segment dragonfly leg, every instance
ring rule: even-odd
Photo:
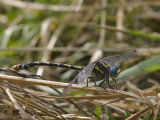
[[[113,89],[113,93],[114,91],[113,87],[109,84],[109,77],[108,77],[104,80],[106,80],[108,86],[112,89]]]
[[[87,84],[86,89],[88,86],[88,84],[89,78],[87,78]]]
[[[87,79],[87,85],[82,88],[87,88],[88,87],[88,83],[89,77]]]
[[[107,92],[106,88],[101,85],[105,82],[105,78],[101,83],[99,83],[100,88],[101,87]]]
[[[115,83],[115,86],[118,91],[118,89],[117,84],[115,79],[112,77],[112,79]]]
[[[86,88],[88,87],[88,82],[90,78],[95,84],[96,87],[96,83],[94,79],[96,77],[92,76],[91,76],[87,78],[87,85],[83,87]]]
[[[87,78],[90,79],[94,82],[94,83],[96,87],[96,83],[94,79],[95,77],[95,76],[91,76]]]
[[[94,83],[96,87],[96,83],[94,79],[92,78],[93,83],[94,81]]]

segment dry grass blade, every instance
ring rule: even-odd
[[[150,5],[155,6],[160,6],[160,2],[157,0],[151,1],[141,2],[143,1],[129,2],[127,4],[127,1],[125,5],[124,3],[122,4],[108,4],[107,6],[103,6],[103,7],[99,5],[90,5],[82,6],[80,9],[79,6],[71,6],[55,5],[46,5],[38,3],[35,3],[30,7],[28,7],[30,4],[25,2],[20,2],[22,1],[15,0],[15,2],[12,2],[12,0],[0,0],[3,4],[5,4],[19,8],[20,8],[24,9],[26,6],[29,8],[33,10],[43,10],[58,11],[60,12],[64,11],[68,12],[66,11],[72,11],[76,12],[78,8],[79,11],[98,10],[102,10],[108,8],[116,8],[123,7],[127,8],[129,4],[132,7],[142,6],[146,6]],[[26,3],[27,5],[25,5]]]
[[[61,115],[67,119],[71,119],[80,120],[93,120],[93,118],[89,117],[79,116],[72,114],[68,114],[64,115]]]
[[[160,99],[158,95],[158,102],[155,114],[154,119],[155,120],[156,120],[157,117],[160,110]]]
[[[33,108],[38,110],[42,112],[44,114],[55,118],[60,119],[57,115],[58,113],[53,110],[51,112],[50,109],[46,109],[47,105],[46,107],[43,103],[43,105],[39,105],[41,104],[34,101],[30,101],[28,98],[28,100],[24,100],[24,98],[22,98],[22,97],[18,95],[14,95],[15,98],[22,103],[26,105],[26,108],[33,109]],[[59,115],[60,117],[60,114]]]
[[[141,117],[145,114],[149,112],[151,109],[152,111],[152,107],[148,106],[150,107],[148,107],[145,109],[134,114],[127,118],[126,120],[136,120]],[[155,104],[154,107],[156,106]]]
[[[92,96],[85,96],[71,97],[63,97],[63,99],[68,99],[79,100],[83,100],[87,99],[92,100],[102,100],[106,99],[104,100],[111,99],[121,99],[130,98],[132,97],[128,95],[115,93],[116,94],[110,95],[98,95],[94,96],[96,95]],[[148,92],[143,94],[146,96],[156,96],[156,92]],[[58,99],[59,99],[59,97],[55,97]]]
[[[20,110],[21,114],[23,115],[24,119],[31,119],[31,116],[27,115],[24,111],[20,106],[16,100],[12,95],[9,89],[6,89],[5,91],[8,96],[12,102],[12,103],[16,109]]]
[[[145,94],[139,91],[135,92],[142,98],[142,100],[146,102],[146,103],[152,107],[153,105],[149,99],[144,95]],[[153,109],[152,108],[152,110],[153,110]]]
[[[4,80],[17,83],[20,84],[28,84],[37,85],[41,85],[53,87],[64,88],[68,86],[69,84],[67,83],[57,82],[46,80],[35,79],[29,78],[18,77],[14,76],[4,75],[0,75],[0,80]],[[83,88],[77,85],[73,84],[71,88],[74,89],[84,90],[97,91],[105,92],[105,91],[101,89],[87,88]],[[108,89],[109,92],[113,92],[113,91],[112,89]]]
[[[23,115],[24,119],[32,119],[28,113],[26,111],[30,110],[28,111],[32,112],[31,111],[36,113],[37,111],[46,116],[49,116],[58,120],[64,120],[64,117],[59,114],[62,113],[63,113],[63,112],[59,110],[59,112],[61,112],[59,113],[55,110],[57,110],[59,109],[54,110],[50,105],[50,108],[46,101],[44,104],[44,102],[41,98],[41,100],[38,98],[32,96],[27,93],[21,93],[20,92],[18,93],[14,91],[12,92],[8,92],[8,90],[6,90],[7,95],[8,95],[11,100],[11,101],[16,108],[17,109],[19,110],[22,115]],[[22,108],[18,105],[20,104],[24,106],[24,108]],[[3,93],[2,89],[1,91],[0,89],[0,93]],[[36,117],[39,116],[38,114]],[[23,97],[23,94],[25,95]],[[24,90],[23,92],[25,92]]]
[[[66,88],[69,84],[67,83],[57,82],[46,80],[33,79],[29,78],[25,78],[12,76],[4,75],[0,75],[0,80],[6,80],[11,82],[15,82],[21,84],[28,84],[37,85],[41,85],[53,87]],[[110,93],[117,93],[127,95],[141,100],[142,98],[136,94],[134,93],[127,92],[118,90],[114,90],[114,91],[111,89],[105,89]],[[84,88],[78,85],[73,84],[71,87],[73,89],[83,90],[94,91],[106,92],[106,91],[100,88]]]
[[[4,0],[6,1],[0,0],[1,3],[13,6],[19,8],[24,9],[39,10],[45,10],[58,11],[62,11],[60,12],[65,11],[75,11],[76,13],[77,9],[77,6],[65,6],[61,5],[63,6],[57,5],[46,5],[38,3],[23,2],[21,1],[15,0],[14,2],[11,0]]]

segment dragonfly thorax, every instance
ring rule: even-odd
[[[93,75],[99,78],[103,78],[108,74],[109,76],[110,67],[106,62],[102,61],[98,61],[92,71],[92,75]]]
[[[109,74],[113,77],[115,77],[119,74],[120,70],[118,65],[114,65],[116,66],[110,68]]]

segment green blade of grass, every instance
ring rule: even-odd
[[[160,41],[160,37],[157,35],[156,34],[143,32],[139,30],[124,29],[117,29],[116,27],[108,26],[101,26],[97,24],[89,23],[87,23],[88,27],[94,27],[99,29],[103,29],[101,28],[108,30],[118,32],[120,32],[134,36],[141,37],[141,38],[145,38],[153,40]]]
[[[151,58],[141,62],[138,64],[126,70],[125,69],[122,73],[121,72],[117,78],[117,80],[120,79],[128,77],[132,75],[137,75],[148,72],[152,72],[155,71],[160,70],[160,54],[159,54],[157,55],[156,55],[152,57]]]

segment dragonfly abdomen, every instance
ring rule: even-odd
[[[65,64],[58,63],[48,62],[27,62],[29,63],[24,63],[15,65],[10,68],[17,70],[24,69],[25,69],[36,66],[53,66],[65,68],[71,69],[78,70],[78,71],[83,69],[85,67],[81,66],[77,66]]]

